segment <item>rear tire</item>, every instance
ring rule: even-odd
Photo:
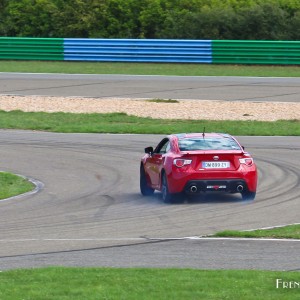
[[[257,192],[244,191],[246,192],[243,192],[241,193],[242,197],[243,200],[248,201],[253,201],[255,199],[256,193]]]
[[[162,175],[162,187],[161,191],[162,193],[162,198],[165,203],[171,203],[172,201],[172,194],[169,193],[168,183],[167,182],[167,178],[164,172]]]
[[[141,165],[140,170],[140,190],[142,195],[145,196],[149,196],[153,195],[154,191],[155,190],[148,186],[148,185],[145,172],[143,165]]]

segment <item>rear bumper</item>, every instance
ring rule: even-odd
[[[170,193],[177,193],[186,192],[193,184],[197,186],[198,192],[213,191],[237,192],[237,186],[241,184],[244,191],[256,192],[257,184],[257,171],[255,165],[248,168],[242,167],[236,171],[230,171],[224,172],[220,171],[210,172],[184,172],[180,171],[171,172],[168,176],[169,189]],[[215,189],[217,185],[219,188]]]
[[[248,191],[249,189],[247,184],[245,180],[241,179],[227,179],[223,180],[194,180],[188,181],[184,188],[184,192],[187,194],[196,194],[201,192],[216,191],[220,191],[232,193],[240,193],[244,191]]]

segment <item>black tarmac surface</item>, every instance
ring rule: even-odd
[[[163,204],[159,192],[150,197],[142,197],[139,192],[139,161],[145,147],[156,144],[162,136],[150,135],[64,134],[22,131],[0,130],[0,169],[24,175],[41,181],[45,187],[36,194],[0,202],[0,270],[16,268],[56,265],[73,266],[150,267],[186,267],[206,269],[244,269],[299,270],[300,241],[287,241],[203,239],[198,237],[226,229],[245,230],[300,222],[299,202],[300,198],[300,137],[239,137],[240,141],[255,158],[259,169],[259,186],[256,201],[245,204],[238,195],[206,195],[178,205]],[[259,101],[300,101],[300,78],[180,77],[91,75],[53,75],[0,73],[0,94],[71,96],[196,99]]]

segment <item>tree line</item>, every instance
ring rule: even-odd
[[[21,37],[62,37],[85,38],[144,38],[197,39],[270,40],[300,40],[300,0],[294,0],[84,0],[0,0],[0,36]]]

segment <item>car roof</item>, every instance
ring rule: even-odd
[[[203,138],[203,133],[181,133],[177,134],[173,134],[170,136],[174,136],[178,138],[178,139],[191,138],[199,137]],[[204,133],[204,137],[224,138],[231,138],[232,136],[230,134],[222,133]]]

